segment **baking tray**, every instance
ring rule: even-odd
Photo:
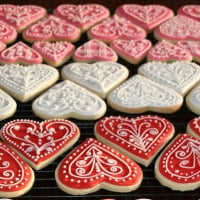
[[[132,200],[140,198],[160,199],[164,200],[173,198],[177,200],[182,199],[187,200],[200,200],[200,188],[194,191],[190,191],[184,192],[174,191],[168,188],[161,185],[156,179],[154,175],[154,160],[149,167],[144,167],[140,165],[144,173],[144,177],[141,186],[136,190],[129,193],[120,193],[107,191],[103,189],[91,194],[79,196],[71,195],[65,193],[59,189],[56,183],[54,176],[55,170],[60,161],[76,146],[82,142],[85,139],[89,137],[94,137],[94,126],[97,120],[78,120],[70,118],[70,120],[77,124],[80,130],[81,136],[78,142],[69,150],[55,160],[55,161],[45,168],[41,170],[35,172],[35,182],[31,190],[26,194],[15,199],[37,200],[38,199],[42,200],[43,199],[53,200],[66,199],[77,199],[82,200],[87,199],[94,199],[98,200],[107,198],[114,199]],[[179,133],[184,133],[186,129],[187,124],[192,118],[197,116],[188,110],[184,102],[180,110],[172,114],[163,114],[148,112],[142,114],[151,114],[158,115],[166,118],[173,123],[176,131],[175,136]],[[0,128],[6,123],[12,120],[17,119],[30,119],[39,121],[43,121],[33,114],[31,106],[32,106],[32,101],[25,103],[21,103],[17,101],[18,107],[16,112],[14,116],[8,119],[4,120],[0,122]],[[136,65],[130,64],[123,60],[119,58],[118,62],[122,64],[128,68],[130,73],[129,77],[137,73],[137,68],[142,64],[146,62],[144,59],[140,64]],[[141,115],[141,114],[128,114],[119,112],[114,110],[108,106],[105,116],[116,115],[131,117],[135,117]],[[88,40],[88,39],[86,34],[82,34],[81,39],[75,43],[76,48]],[[156,40],[154,40],[153,34],[149,34],[147,38],[151,40],[152,44],[156,44]],[[18,37],[18,41],[20,40],[24,42],[20,34]],[[73,62],[71,58],[66,64]],[[58,68],[59,72],[63,66],[62,66]]]

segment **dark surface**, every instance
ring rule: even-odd
[[[35,175],[36,179],[33,188],[29,192],[22,196],[14,199],[29,199],[33,200],[42,199],[54,200],[61,199],[96,199],[111,198],[127,200],[131,200],[139,198],[143,198],[160,199],[164,200],[171,199],[197,200],[200,199],[200,188],[194,191],[184,192],[172,191],[172,190],[162,186],[154,177],[154,160],[148,168],[142,167],[144,174],[144,178],[142,183],[140,187],[135,191],[128,193],[123,194],[119,193],[110,192],[105,190],[101,190],[97,192],[88,195],[82,196],[75,196],[69,195],[63,192],[57,187],[54,176],[54,172],[58,164],[70,150],[61,156],[54,162],[47,167],[39,171],[35,171]],[[176,134],[185,132],[187,123],[194,117],[196,117],[196,115],[189,111],[184,103],[180,110],[173,114],[163,115],[156,113],[152,113],[148,112],[148,114],[156,114],[164,117],[171,121],[175,125]],[[42,121],[33,114],[31,107],[32,102],[26,103],[22,103],[18,102],[18,108],[16,113],[13,117],[6,120],[0,122],[0,127],[2,127],[5,123],[14,119],[22,118],[31,119],[35,120]],[[80,139],[75,146],[82,142],[85,138],[90,137],[94,137],[93,129],[96,121],[82,121],[73,119],[69,119],[76,123],[80,129],[81,135]],[[145,60],[138,65],[133,65],[126,62],[119,58],[118,62],[124,65],[128,68],[130,72],[130,76],[137,73],[137,69],[139,65],[145,62]],[[121,115],[130,117],[134,117],[139,115],[134,115],[122,113],[115,111],[108,106],[106,116],[115,115]],[[87,37],[84,33],[81,39],[76,43],[76,47],[87,41]],[[147,37],[154,43],[156,42],[151,34]],[[19,35],[18,40],[22,40],[21,35]],[[30,1],[19,1],[25,3]],[[57,0],[56,3],[62,2]],[[69,60],[68,63],[72,62],[72,60]],[[57,69],[61,70],[62,66]],[[35,3],[38,2],[40,1],[34,1]],[[2,3],[4,1],[0,1]],[[149,1],[145,1],[148,3]]]

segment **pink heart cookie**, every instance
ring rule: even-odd
[[[1,142],[0,143],[0,196],[10,198],[20,196],[27,192],[31,189],[33,185],[35,180],[35,176],[34,173],[30,167],[14,152],[11,149]]]
[[[114,149],[92,138],[88,138],[75,149],[64,158],[59,165],[56,170],[55,175],[56,181],[61,190],[65,191],[64,192],[76,195],[81,195],[91,193],[96,191],[102,188],[107,190],[119,192],[128,192],[132,191],[136,189],[140,186],[143,176],[142,170],[136,163],[126,156]]]
[[[0,29],[1,27],[0,36],[0,41],[6,44],[9,44],[15,41],[17,37],[17,32],[14,27],[13,27],[6,23],[0,20]]]
[[[74,45],[66,41],[60,41],[49,43],[51,42],[45,41],[38,41],[33,44],[32,48],[39,52],[42,57],[43,57],[44,61],[52,66],[57,67],[61,65],[71,58],[72,54],[73,53],[75,48]]]
[[[192,56],[189,51],[186,50],[186,49],[171,43],[163,40],[161,41],[160,41],[151,48],[147,54],[147,60],[150,61],[166,62],[179,61],[190,61],[192,60]]]
[[[73,42],[77,41],[80,37],[80,30],[74,26],[68,23],[64,20],[58,17],[52,15],[48,15],[48,16],[42,19],[30,26],[25,30],[24,30],[22,34],[24,39],[29,42],[33,43],[33,42],[42,40],[49,41],[53,41],[62,40],[66,41]]]
[[[14,27],[17,31],[18,32],[20,32],[29,26],[29,25],[45,16],[47,13],[46,9],[43,8],[39,6],[33,5],[23,5],[23,6],[8,4],[1,4],[0,7],[0,19],[5,22]]]
[[[139,163],[147,167],[167,142],[173,137],[175,129],[173,125],[166,119],[158,116],[150,115],[143,115],[136,118],[130,118],[118,116],[112,116],[103,118],[96,123],[95,128],[95,136],[101,141],[117,149]]]
[[[22,119],[20,120],[16,120],[6,123],[1,129],[1,138],[25,159],[34,169],[38,170],[45,167],[52,162],[60,155],[71,147],[78,139],[80,134],[77,126],[73,123],[69,121],[60,119],[56,120],[51,120],[40,122],[35,121],[26,119]]]
[[[91,39],[97,39],[107,43],[109,43],[115,39],[121,39],[134,40],[138,40],[142,39],[146,37],[146,31],[133,23],[124,18],[120,17],[116,15],[114,15],[104,20],[91,28],[88,32],[88,37]]]
[[[129,4],[126,4],[119,6],[116,11],[116,13],[120,16],[124,17],[141,27],[148,31],[148,32],[151,31],[157,26],[173,16],[174,15],[172,10],[167,7],[160,5],[153,4],[151,5],[147,5]]]
[[[11,46],[0,53],[0,62],[4,64],[22,64],[26,65],[33,64],[38,64],[42,63],[43,60],[41,55],[36,51],[24,43],[20,41]]]
[[[200,140],[191,136],[187,134],[179,134],[169,145],[162,153],[156,161],[155,166],[155,175],[162,185],[166,186],[174,190],[187,191],[196,189],[200,187]]]
[[[183,5],[185,6],[181,6],[178,10],[177,13],[181,15],[183,15],[189,17],[193,19],[195,19],[199,21],[200,21],[200,5]]]
[[[110,43],[111,48],[116,51],[118,55],[130,63],[134,64],[138,64],[144,58],[151,47],[152,46],[151,41],[147,40],[148,39],[138,40],[132,40],[116,39]]]
[[[176,42],[180,40],[196,40],[194,41],[200,40],[200,22],[198,22],[198,21],[182,15],[178,15],[164,22],[155,29],[154,34],[155,38],[160,39],[158,40],[163,39],[168,40],[172,42]]]
[[[200,117],[198,117],[200,116],[196,117],[190,120],[187,125],[186,132],[195,137],[199,139],[200,139]]]
[[[73,59],[76,61],[81,62],[87,62],[104,61],[110,61],[114,62],[117,61],[118,57],[116,53],[108,46],[99,40],[93,39],[94,40],[90,40],[79,47],[76,50],[73,55]]]
[[[68,4],[61,4],[63,5],[59,5],[54,11],[54,14],[59,17],[63,19],[69,23],[81,29],[82,33],[83,32],[85,31],[98,22],[106,18],[110,15],[109,10],[105,7],[99,4],[86,4],[82,5]]]

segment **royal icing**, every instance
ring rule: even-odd
[[[192,56],[189,51],[186,50],[186,49],[171,43],[163,40],[159,42],[152,47],[147,54],[147,60],[152,61],[166,62],[177,61],[190,61],[192,60]]]
[[[38,41],[34,43],[32,47],[38,52],[39,52],[41,56],[42,56],[45,62],[56,67],[61,65],[68,60],[71,56],[75,48],[74,45],[66,41],[58,41],[54,42],[42,41]]]
[[[163,85],[139,75],[134,75],[115,89],[111,91],[107,98],[108,104],[116,110],[123,112],[130,113],[141,113],[147,111],[151,111],[165,113],[171,113],[177,111],[181,106],[183,102],[183,97],[173,90]]]
[[[92,64],[82,63],[72,63],[67,65],[62,68],[62,77],[66,79],[69,79],[83,86],[97,94],[101,97],[104,98],[106,97],[109,91],[110,91],[128,77],[129,73],[128,69],[124,66],[118,63],[110,62],[97,62]]]
[[[29,190],[30,190],[34,182],[35,178],[34,179],[34,174],[30,167],[14,152],[11,149],[1,142],[0,143],[0,196],[9,197],[15,197],[23,194]]]
[[[190,62],[176,61],[178,62],[166,63],[152,62],[146,63],[142,65],[138,68],[138,73],[145,76],[150,79],[158,82],[178,92],[182,95],[184,96],[200,79],[200,68],[197,64]]]
[[[116,188],[116,192],[124,192],[134,190],[139,187],[142,180],[143,174],[141,168],[133,161],[129,158],[108,146],[92,138],[88,138],[82,143],[73,151],[67,155],[56,169],[56,180],[59,186],[63,186],[60,188],[69,193],[76,194],[81,194],[90,193],[102,188],[109,190],[109,187],[106,187],[106,183],[112,185]]]
[[[137,40],[142,39],[146,37],[146,33],[145,30],[134,24],[130,21],[129,21],[124,18],[120,17],[116,15],[114,15],[104,20],[91,28],[88,32],[88,37],[98,39],[105,42],[110,42],[114,40],[115,39],[128,39]]]
[[[98,40],[94,39],[92,39],[77,48],[73,55],[73,59],[80,62],[87,62],[104,61],[110,61],[114,62],[117,61],[118,57],[116,53],[108,46],[102,42]]]
[[[116,11],[116,13],[120,16],[124,17],[141,27],[148,31],[150,31],[160,24],[162,23],[173,16],[174,15],[172,10],[164,6],[160,5],[147,5],[129,4],[126,4],[119,6]]]
[[[136,118],[130,118],[118,116],[114,116],[106,117],[98,121],[95,126],[95,134],[98,139],[102,141],[106,141],[110,145],[124,153],[134,160],[146,166],[148,166],[159,151],[174,134],[174,128],[172,124],[167,120],[158,116],[148,115],[144,115]]]
[[[200,22],[197,21],[185,16],[181,15],[176,15],[176,16],[170,19],[163,23],[157,28],[156,29],[154,33],[156,38],[161,39],[165,39],[174,42],[181,40],[195,40],[195,41],[200,39]]]
[[[173,141],[164,151],[159,158],[156,163],[155,173],[158,177],[162,176],[163,177],[168,181],[165,181],[160,178],[159,179],[160,182],[165,185],[172,188],[174,190],[183,190],[181,191],[190,190],[194,190],[194,189],[199,187],[200,185],[200,140],[197,139],[187,134],[179,134]],[[167,182],[173,182],[174,184],[173,185]]]
[[[3,22],[4,21],[12,26],[19,32],[20,32],[32,23],[38,20],[46,15],[46,9],[43,8],[39,6],[33,5],[23,5],[23,6],[8,4],[1,4],[0,7],[0,18]]]
[[[118,55],[122,57],[124,59],[133,64],[138,64],[146,55],[146,54],[152,46],[151,41],[146,39],[140,40],[131,40],[119,39],[115,39],[117,40],[113,40],[110,44],[111,48],[116,51]]]
[[[79,136],[79,129],[75,124],[70,121],[64,120],[52,120],[40,122],[24,119],[16,120],[9,122],[2,127],[1,132],[1,138],[21,155],[22,155],[25,159],[34,169],[38,170],[46,166],[55,159],[61,154],[68,149],[78,140]]]
[[[32,106],[34,113],[40,117],[45,119],[52,118],[67,118],[71,117],[81,119],[96,119],[101,117],[105,113],[106,109],[106,105],[104,101],[99,97],[93,93],[78,85],[69,80],[65,80],[55,85],[45,92],[40,96],[34,100]]]
[[[54,14],[61,18],[62,18],[68,22],[69,23],[74,25],[79,28],[83,31],[85,31],[92,26],[98,22],[104,19],[110,15],[109,10],[105,7],[99,4],[86,4],[82,5],[68,4],[61,4],[63,5],[59,5],[54,11]]]
[[[2,90],[0,88],[0,111],[1,109],[0,116],[0,120],[2,120],[12,116],[15,112],[17,108],[17,105],[15,101],[12,97]]]
[[[185,5],[181,7],[180,7],[177,12],[178,14],[183,15],[189,17],[193,19],[195,19],[199,21],[200,21],[200,5]]]
[[[17,99],[22,102],[24,102],[28,101],[57,81],[59,77],[59,75],[58,71],[50,66],[44,64],[40,64],[30,65],[25,67],[21,65],[16,64],[12,64],[10,65],[5,65],[0,67],[0,86]]]
[[[0,20],[0,41],[6,43],[4,44],[9,44],[16,40],[17,36],[17,32],[14,27],[11,26]]]
[[[78,40],[81,34],[79,29],[72,25],[68,23],[64,20],[60,18],[53,15],[48,15],[48,16],[42,19],[30,26],[25,30],[23,32],[23,38],[29,42],[33,42],[41,40],[46,40],[51,41],[62,40],[72,42],[74,42]]]
[[[193,136],[198,138],[199,140],[200,138],[200,117],[198,117],[200,116],[196,117],[190,120],[187,125],[186,132],[192,135]]]
[[[0,62],[2,63],[11,64],[16,63],[28,65],[29,64],[37,64],[42,63],[43,60],[41,55],[36,51],[24,43],[20,41],[11,46],[0,53]]]
[[[1,41],[0,42],[0,52],[4,50],[6,48],[6,44]]]

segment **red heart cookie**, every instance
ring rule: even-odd
[[[28,26],[34,22],[45,16],[47,14],[46,9],[43,8],[39,6],[33,5],[23,5],[23,6],[8,4],[3,4],[1,5],[0,6],[0,19],[5,22],[14,27],[17,31],[18,32],[20,32]]]
[[[116,13],[120,16],[124,17],[141,27],[148,31],[150,31],[163,22],[170,18],[174,15],[172,10],[164,6],[160,5],[147,5],[129,4],[125,4],[123,5],[122,5],[117,8]]]
[[[169,145],[162,153],[156,161],[155,166],[155,177],[159,180],[161,184],[170,188],[173,190],[177,190],[184,191],[193,190],[200,187],[200,140],[197,139],[187,134],[179,134]]]
[[[30,26],[25,30],[23,32],[23,38],[27,41],[32,43],[33,42],[42,40],[49,41],[53,41],[62,40],[66,41],[73,42],[77,41],[80,37],[81,34],[79,29],[72,25],[68,23],[64,20],[60,18],[53,15],[48,15],[48,16],[42,19]]]
[[[98,39],[104,42],[109,43],[115,39],[119,39],[138,40],[142,39],[146,37],[146,31],[133,23],[132,22],[125,19],[116,15],[114,15],[104,20],[91,28],[88,32],[88,37],[92,39]]]
[[[36,51],[24,43],[20,41],[11,46],[0,53],[0,62],[4,64],[17,64],[15,63],[28,65],[31,64],[38,64],[42,63],[43,60],[41,55]]]
[[[61,162],[57,168],[55,173],[56,181],[61,190],[65,191],[67,193],[78,195],[86,194],[97,191],[102,188],[112,191],[121,192],[128,192],[136,189],[139,187],[143,177],[143,173],[140,167],[136,163],[126,156],[120,153],[116,150],[92,138],[88,138],[75,149],[64,158]]]
[[[191,119],[187,125],[186,132],[193,136],[198,138],[199,140],[200,138],[200,117],[196,117],[192,119]]]
[[[111,48],[117,52],[117,54],[127,61],[133,64],[136,64],[140,62],[146,55],[146,54],[151,47],[152,45],[150,40],[142,39],[144,40],[130,40],[116,39],[110,43]]]
[[[192,56],[189,51],[186,50],[186,49],[171,43],[164,40],[163,40],[154,45],[147,54],[147,57],[148,61],[168,62],[175,61],[190,61],[192,60]]]
[[[117,116],[106,117],[97,122],[95,126],[95,136],[101,141],[115,148],[120,150],[120,151],[139,163],[143,164],[144,166],[148,166],[164,145],[173,137],[174,133],[174,128],[172,124],[166,119],[162,118],[158,116],[148,115],[143,115],[136,118],[128,118]]]
[[[99,40],[93,39],[94,40],[90,40],[79,47],[78,47],[73,55],[73,59],[76,61],[81,62],[87,62],[104,61],[113,61],[113,62],[117,61],[118,57],[114,51],[108,46]]]
[[[63,5],[59,5],[54,11],[54,14],[59,17],[63,19],[69,23],[74,25],[82,30],[82,32],[87,30],[87,29],[93,25],[109,16],[109,10],[105,7],[99,4],[86,4],[82,5],[68,4],[61,4]]]
[[[1,142],[0,143],[0,196],[9,198],[16,197],[22,195],[27,192],[32,188],[35,178],[34,173],[30,167],[14,152],[11,149]]]
[[[32,47],[38,52],[39,52],[42,57],[43,57],[44,61],[52,66],[58,67],[59,66],[66,62],[71,56],[75,48],[74,45],[66,41],[62,41],[52,42],[51,43],[47,41],[37,41],[39,42],[35,42]]]
[[[65,120],[52,120],[40,122],[30,120],[22,119],[20,120],[15,120],[8,123],[3,126],[1,130],[1,138],[22,156],[34,169],[38,170],[45,167],[54,160],[61,154],[65,151],[69,149],[78,139],[80,134],[77,126],[73,123],[69,121]]]

